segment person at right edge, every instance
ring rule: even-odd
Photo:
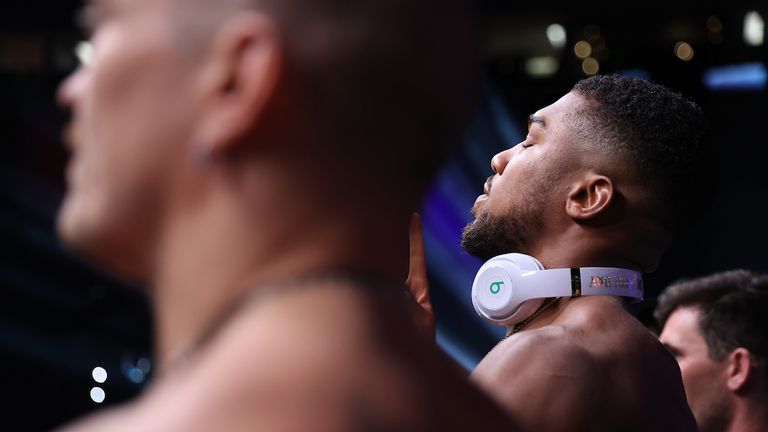
[[[678,431],[697,430],[674,357],[629,311],[621,289],[642,293],[642,273],[655,270],[663,253],[709,204],[714,186],[711,153],[705,135],[706,122],[701,107],[673,90],[648,81],[616,75],[602,75],[584,79],[557,101],[530,116],[525,141],[492,157],[493,176],[489,177],[471,212],[476,218],[463,229],[462,246],[467,252],[489,262],[506,257],[527,261],[535,269],[514,278],[540,281],[528,284],[534,298],[525,301],[507,317],[492,317],[491,321],[508,327],[507,335],[479,363],[470,377],[502,404],[524,431]],[[410,287],[417,302],[431,310],[419,228],[412,228],[412,263]],[[594,276],[595,268],[612,270],[614,277]],[[502,282],[491,282],[489,295],[499,293]],[[567,278],[549,277],[530,279],[535,275],[563,275],[557,270],[565,270]],[[476,291],[473,286],[473,302],[479,313]],[[493,312],[495,304],[483,310]],[[548,294],[566,290],[567,294]]]
[[[659,339],[675,357],[679,364],[687,397],[701,432],[755,432],[768,430],[768,374],[766,368],[768,357],[768,338],[765,331],[768,326],[768,274],[741,269],[735,269],[677,282],[666,288],[659,298],[654,315],[661,330]]]

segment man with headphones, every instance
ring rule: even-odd
[[[530,116],[525,141],[496,155],[491,162],[493,171],[471,211],[476,218],[465,228],[461,244],[467,252],[487,261],[476,275],[472,290],[473,303],[480,317],[508,328],[507,336],[491,350],[472,373],[472,378],[494,396],[526,431],[695,430],[695,422],[686,401],[679,370],[673,357],[626,308],[625,302],[642,299],[642,272],[654,271],[663,252],[708,200],[708,153],[703,137],[705,122],[698,106],[670,89],[646,81],[614,75],[582,79],[567,95]],[[414,296],[423,303],[429,302],[423,285],[414,287]]]

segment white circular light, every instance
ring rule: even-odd
[[[563,26],[559,24],[552,24],[548,26],[546,31],[547,37],[551,45],[555,48],[563,48],[566,43],[566,32]]]
[[[92,374],[93,379],[98,383],[103,383],[106,381],[107,377],[107,373],[105,369],[101,367],[97,367],[93,369]]]
[[[90,392],[90,396],[93,401],[97,403],[102,403],[105,399],[105,395],[106,397],[104,390],[99,387],[93,387]]]

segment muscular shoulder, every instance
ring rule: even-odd
[[[613,327],[589,324],[564,326],[554,325],[512,336],[498,345],[478,366],[472,377],[496,398],[526,430],[686,430],[692,425],[692,418],[686,404],[679,373],[667,354],[647,330],[639,329],[631,323],[616,319]]]
[[[600,390],[605,387],[606,381],[605,375],[601,373],[601,361],[591,352],[565,335],[565,329],[558,326],[551,326],[514,335],[503,341],[486,356],[472,374],[472,378],[496,398],[521,426],[523,430],[566,430],[589,420],[589,412],[585,409],[583,401],[599,402],[594,399],[606,393]],[[566,418],[569,424],[561,424]]]

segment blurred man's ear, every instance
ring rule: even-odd
[[[193,142],[208,148],[196,150],[214,155],[226,152],[254,127],[275,96],[282,64],[280,40],[276,26],[269,16],[255,12],[239,13],[223,24],[211,43],[211,47],[206,55],[200,78],[203,111],[196,127]]]
[[[573,219],[579,221],[587,221],[597,217],[608,209],[614,199],[614,195],[615,191],[613,181],[608,177],[591,171],[574,183],[569,191],[566,203],[566,213]]]
[[[751,353],[746,348],[740,347],[732,351],[728,356],[726,360],[728,362],[726,371],[727,375],[727,379],[726,384],[730,390],[735,393],[747,390],[749,386],[755,384],[751,382],[755,380],[756,368],[755,360]]]

